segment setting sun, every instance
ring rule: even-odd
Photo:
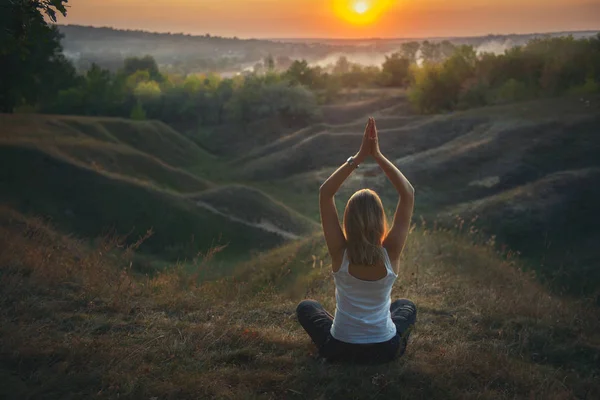
[[[333,3],[334,10],[339,17],[354,25],[367,25],[376,22],[383,13],[389,10],[392,4],[392,0],[334,0]]]
[[[369,5],[364,1],[360,1],[354,4],[354,10],[359,14],[363,14],[368,11],[369,7]]]

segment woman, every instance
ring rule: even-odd
[[[376,126],[373,118],[369,118],[359,152],[334,172],[320,188],[320,207],[322,226],[327,246],[331,256],[333,273],[336,290],[336,305],[335,316],[330,315],[316,300],[305,300],[297,306],[297,318],[317,347],[321,356],[330,361],[349,361],[371,363],[392,361],[398,353],[403,354],[406,348],[410,329],[416,320],[416,307],[411,301],[403,299],[391,302],[391,290],[399,272],[399,262],[409,231],[414,203],[414,188],[404,176],[380,151]],[[388,232],[384,210],[379,196],[373,191],[366,189],[356,192],[349,200],[345,208],[342,231],[340,225],[334,199],[336,193],[347,178],[368,156],[372,156],[385,173],[400,195],[392,226]]]

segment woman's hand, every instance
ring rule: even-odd
[[[376,159],[382,156],[380,149],[379,144],[378,130],[377,132],[376,124],[374,118],[370,118],[370,130],[369,135],[371,146],[371,150],[370,154]]]
[[[355,158],[359,164],[363,161],[370,155],[372,154],[372,134],[374,122],[373,118],[369,118],[363,136],[361,146],[359,151],[356,155]]]

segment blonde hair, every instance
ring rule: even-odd
[[[387,221],[382,202],[379,196],[373,191],[369,189],[365,189],[355,192],[348,201],[345,209],[343,221],[344,232],[347,243],[347,254],[350,262],[355,265],[374,265],[384,258],[382,246],[387,230]]]

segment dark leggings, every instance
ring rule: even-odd
[[[397,332],[393,338],[385,342],[368,344],[358,344],[346,343],[333,338],[330,332],[334,317],[324,309],[321,304],[313,300],[303,300],[297,307],[297,316],[300,323],[317,347],[321,356],[329,361],[343,361],[361,363],[379,363],[392,361],[397,355],[402,356],[406,349],[411,326],[415,324],[417,311],[415,304],[408,299],[401,299],[393,302],[390,307],[392,320],[396,326]]]

